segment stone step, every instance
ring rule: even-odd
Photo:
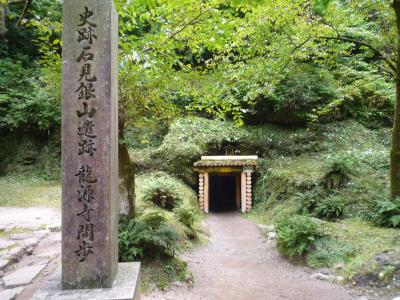
[[[41,264],[43,265],[38,265],[30,266],[18,269],[10,274],[4,277],[3,276],[4,286],[7,288],[12,288],[21,286],[29,284],[33,281],[46,266],[46,264]]]

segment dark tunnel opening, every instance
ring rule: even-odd
[[[231,211],[239,209],[239,204],[238,197],[240,197],[240,190],[238,191],[240,184],[238,184],[238,175],[210,175],[210,199],[209,203],[211,212],[218,212]]]

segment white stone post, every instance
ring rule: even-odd
[[[247,209],[247,177],[245,172],[242,172],[241,175],[241,209],[242,213],[245,213]]]
[[[204,174],[200,173],[199,176],[199,205],[202,211],[204,211]]]
[[[252,173],[248,172],[246,172],[246,208],[247,212],[250,212],[252,208]]]
[[[207,215],[209,212],[209,175],[210,174],[206,173],[204,175],[204,206],[203,210]]]

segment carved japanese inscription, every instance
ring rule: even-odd
[[[117,201],[118,185],[118,138],[117,127],[118,123],[117,48],[117,16],[112,0],[70,0],[64,2],[63,39],[63,92],[62,115],[62,172],[63,194],[63,239],[62,243],[63,285],[64,289],[111,287],[116,272],[118,260],[117,235],[118,205]]]
[[[92,65],[95,59],[95,55],[92,51],[93,44],[97,38],[93,29],[98,26],[90,20],[94,14],[86,5],[84,10],[80,15],[80,22],[77,26],[77,30],[78,36],[77,40],[78,46],[82,47],[82,52],[77,59],[77,62],[82,64],[78,82],[79,86],[75,92],[79,102],[83,107],[83,111],[77,111],[79,122],[77,133],[79,139],[78,148],[78,155],[88,155],[93,156],[96,150],[96,146],[95,121],[96,111],[93,107],[93,102],[96,98],[96,92],[95,85],[97,78],[93,73]],[[96,217],[94,207],[97,179],[91,166],[88,164],[80,166],[78,173],[76,175],[79,179],[79,187],[77,191],[77,200],[80,204],[81,208],[76,215],[80,220],[77,230],[77,240],[79,248],[75,251],[80,263],[85,262],[89,255],[93,254],[93,247],[95,226],[92,222],[92,218]]]

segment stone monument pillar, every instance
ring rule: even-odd
[[[118,71],[118,17],[112,0],[65,0],[64,4],[63,19],[63,63],[62,140],[62,283],[63,289],[110,288],[117,272],[118,262],[118,245],[117,241],[118,209],[117,197],[118,193]]]
[[[140,299],[139,282],[140,263],[118,263],[118,215],[119,211],[118,194],[118,16],[112,0],[64,0],[63,17],[63,52],[62,149],[62,270],[55,273],[46,286],[33,295],[32,300],[56,299],[60,300],[83,299],[136,300]]]

